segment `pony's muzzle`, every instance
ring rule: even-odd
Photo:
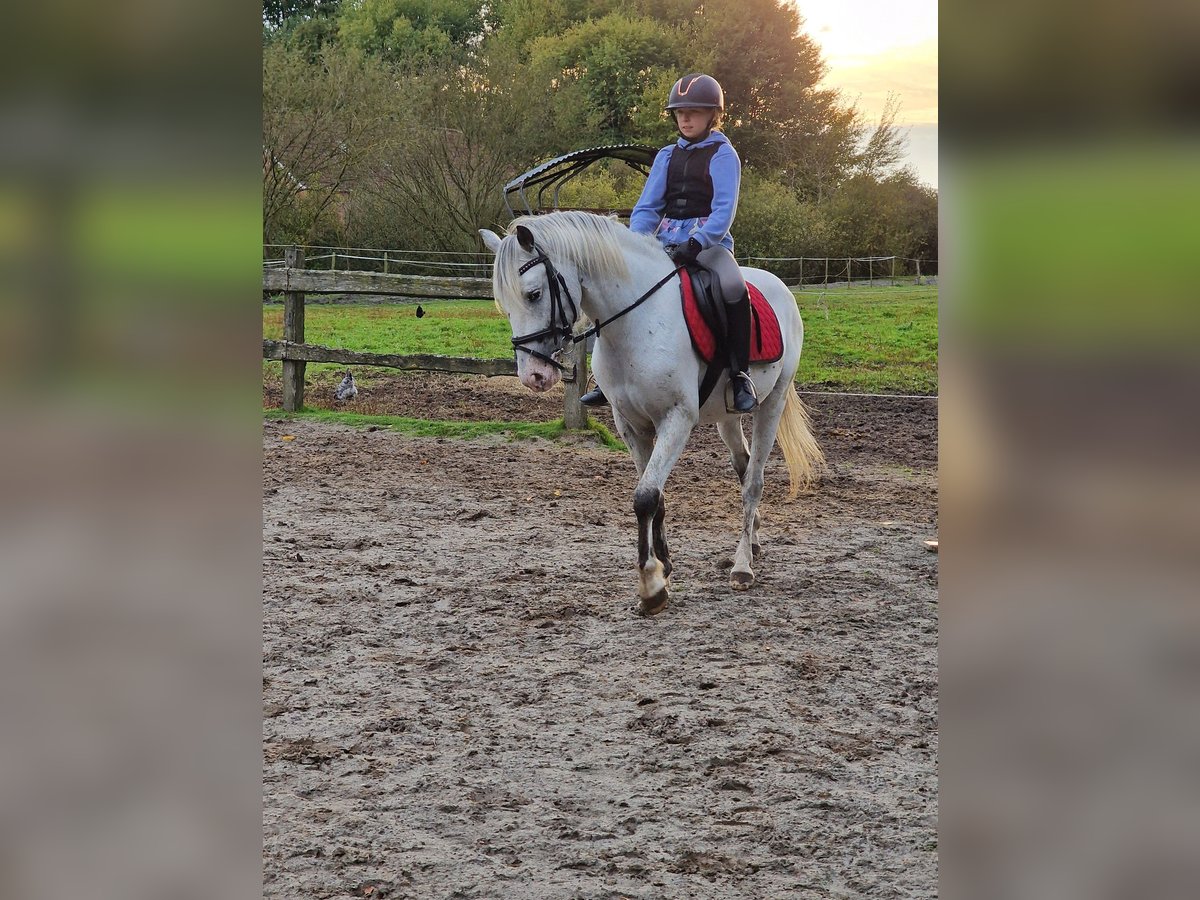
[[[534,357],[530,357],[524,360],[524,365],[519,374],[520,382],[534,392],[541,393],[549,390],[555,386],[561,378],[561,372],[552,365]]]

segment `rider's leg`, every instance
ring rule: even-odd
[[[594,367],[593,369],[593,379],[594,389],[583,394],[580,398],[581,404],[587,407],[597,407],[607,405],[608,401],[602,390]],[[593,367],[600,362],[599,349],[593,345],[594,338],[590,338],[586,344],[587,352],[593,353]]]
[[[727,320],[727,341],[729,349],[729,375],[733,390],[733,406],[737,412],[750,412],[757,406],[757,398],[753,382],[748,372],[750,353],[751,327],[751,312],[749,298],[743,276],[733,256],[725,247],[719,245],[700,252],[697,260],[712,272],[718,281],[724,301]]]
[[[742,298],[735,303],[727,305],[729,355],[729,371],[734,393],[733,407],[739,412],[749,412],[757,406],[757,398],[753,382],[748,372],[749,364],[751,332],[751,314],[748,294],[743,294]]]

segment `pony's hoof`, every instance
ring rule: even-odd
[[[649,598],[641,598],[640,611],[641,616],[652,616],[661,612],[667,607],[669,596],[668,590],[665,587]]]
[[[764,551],[762,545],[756,543],[752,545],[752,554],[754,559],[756,560],[762,557]]]
[[[754,585],[755,578],[752,572],[744,572],[736,571],[731,573],[730,578],[730,585],[732,589],[742,591],[750,588]]]

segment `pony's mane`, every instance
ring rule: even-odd
[[[632,233],[616,219],[581,211],[561,211],[541,215],[517,217],[508,225],[507,234],[512,236],[522,224],[533,233],[537,246],[554,261],[570,261],[582,276],[596,278],[629,276],[626,253],[632,250],[663,252],[659,243],[654,237]],[[498,301],[501,296],[515,299],[521,296],[519,269],[521,249],[518,241],[505,239],[498,249],[494,273],[494,286]]]

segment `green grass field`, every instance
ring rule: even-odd
[[[813,289],[795,292],[805,324],[805,345],[797,378],[799,385],[814,389],[908,393],[935,393],[937,388],[937,287],[865,287],[824,292]],[[422,304],[427,315],[417,319],[414,305],[310,305],[305,309],[307,342],[368,352],[404,354],[423,353],[491,358],[511,356],[510,327],[491,301],[433,301]],[[282,305],[268,305],[263,308],[264,337],[279,339],[282,334]],[[308,371],[312,377],[345,369],[335,364],[309,364]],[[264,378],[279,381],[280,363],[264,360]],[[361,383],[369,383],[368,373],[355,371]]]
[[[813,289],[795,292],[805,327],[805,341],[796,382],[813,389],[933,394],[937,392],[938,328],[937,288],[898,287],[894,288],[867,287],[825,292]]]

